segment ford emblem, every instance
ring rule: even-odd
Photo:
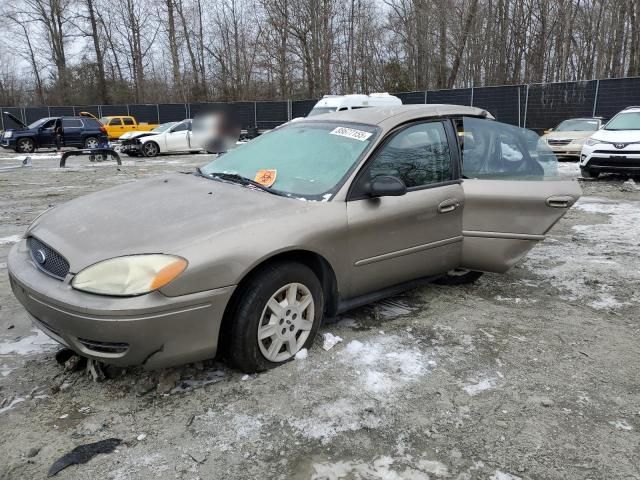
[[[616,143],[614,144],[615,148],[620,149],[622,149],[626,147],[626,144],[622,143]]]
[[[45,252],[41,249],[40,249],[35,252],[35,260],[36,260],[38,264],[42,265],[44,264],[46,260],[46,256]]]

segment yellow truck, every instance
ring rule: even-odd
[[[150,131],[159,126],[156,124],[141,122],[137,122],[133,116],[106,116],[99,119],[106,129],[109,140],[114,140],[119,139],[122,134],[129,132]]]

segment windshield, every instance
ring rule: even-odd
[[[42,126],[52,118],[42,118],[44,119],[40,119],[29,125],[28,126],[29,129],[36,129]]]
[[[317,115],[321,114],[330,113],[337,111],[337,107],[314,107],[308,115],[307,114],[308,117]]]
[[[151,131],[153,132],[160,133],[164,132],[168,130],[178,122],[169,122],[160,125]]]
[[[570,120],[566,120],[562,122],[556,127],[555,131],[559,132],[574,131],[595,131],[599,128],[597,120],[583,119],[572,119]]]
[[[627,112],[625,113],[621,113],[617,115],[610,121],[609,121],[605,127],[605,130],[640,130],[640,112]]]
[[[265,175],[271,180],[263,184],[281,193],[291,196],[307,199],[328,200],[339,186],[344,178],[357,164],[361,157],[371,144],[378,130],[375,126],[329,122],[297,122],[265,134],[228,152],[202,168],[202,174],[211,175],[218,173],[236,174],[260,182]]]

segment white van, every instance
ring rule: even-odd
[[[309,116],[339,111],[370,107],[374,107],[395,106],[402,105],[402,101],[397,97],[391,95],[386,93],[374,93],[367,95],[360,94],[340,95],[325,95],[314,107],[308,115]]]

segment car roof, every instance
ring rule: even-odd
[[[381,126],[386,126],[425,117],[470,116],[476,116],[494,119],[490,113],[482,109],[468,106],[441,104],[416,104],[414,105],[404,105],[381,107],[369,107],[352,110],[322,114],[305,119],[307,121],[335,121],[350,122]]]

